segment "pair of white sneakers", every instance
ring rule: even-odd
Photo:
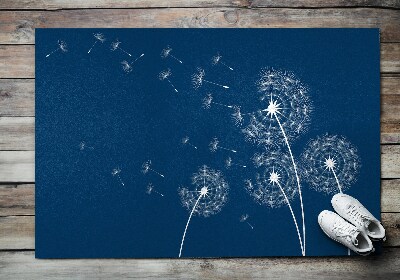
[[[318,217],[318,222],[324,233],[334,240],[342,244],[358,254],[363,255],[368,255],[375,250],[371,241],[378,241],[386,239],[385,230],[379,221],[356,199],[348,195],[340,193],[333,196],[331,202],[334,209],[338,214],[331,211],[325,210],[320,213]]]

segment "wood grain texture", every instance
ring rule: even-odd
[[[35,88],[34,84],[34,80],[30,79],[0,79],[0,117],[9,116],[34,116],[34,104],[34,92]]]
[[[124,260],[114,259],[88,259],[84,260],[80,259],[55,260],[35,259],[34,252],[0,252],[0,265],[3,279],[128,279],[183,279],[187,280],[198,279],[286,279],[321,279],[325,278],[340,279],[396,279],[400,274],[400,250],[396,248],[386,248],[382,250],[382,255],[365,257],[337,258],[328,257],[312,258],[264,258],[250,259],[246,258],[228,259],[183,259],[179,260],[163,259],[128,259]]]
[[[25,0],[2,0],[0,3],[0,9],[39,10],[78,9],[91,8],[89,9],[98,8],[162,8],[185,7],[245,7],[249,8],[264,7],[293,8],[304,7],[313,7],[318,8],[331,7],[371,7],[394,8],[400,8],[400,0],[394,0],[341,0],[328,1],[324,0],[281,1],[271,0],[193,0],[189,1],[185,0],[138,0],[134,1],[128,0],[89,0],[85,1],[77,0],[43,0],[39,1]]]
[[[34,161],[35,159],[33,151],[0,151],[0,181],[5,183],[10,182],[25,182],[30,183],[35,181],[35,174]]]
[[[25,184],[17,185],[0,185],[0,216],[28,215],[35,215],[35,203],[34,188],[34,184]]]
[[[400,146],[398,145],[383,145],[385,146],[381,146],[381,178],[389,179],[392,178],[400,178]]]
[[[0,117],[0,150],[34,150],[34,138],[35,132],[34,125],[35,127],[34,121],[35,121],[34,117]]]
[[[381,36],[381,42],[400,42],[400,13],[394,9],[359,8],[355,9],[332,9],[328,8],[320,9],[257,8],[253,9],[241,8],[170,8],[166,9],[97,9],[49,11],[0,11],[0,44],[34,44],[34,28],[108,28],[175,27],[204,27],[269,28],[310,28],[335,27],[352,28],[356,27],[367,28],[380,28]]]

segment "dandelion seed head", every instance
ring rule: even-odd
[[[236,104],[233,108],[232,118],[237,126],[241,126],[243,123],[244,118],[241,112],[241,110],[240,106],[236,106]]]
[[[189,136],[184,136],[186,137],[183,137],[181,141],[182,143],[183,144],[187,144],[188,143],[190,139]]]
[[[115,176],[121,173],[121,169],[118,167],[117,167],[113,169],[111,173],[113,177],[114,176]]]
[[[133,68],[129,63],[129,62],[125,60],[121,62],[122,67],[124,72],[129,73],[133,70]]]
[[[197,68],[197,72],[192,75],[192,82],[195,89],[197,89],[202,86],[205,75],[205,71],[201,68]]]
[[[249,219],[249,215],[247,214],[243,214],[242,216],[241,214],[240,221],[240,222],[244,222],[248,220]]]
[[[191,192],[187,187],[183,187],[178,190],[183,207],[192,212],[192,210],[198,199],[199,199],[197,206],[194,210],[193,215],[208,217],[219,213],[228,200],[229,185],[228,185],[220,171],[214,170],[205,165],[200,167],[198,171],[192,175],[192,183],[193,189]]]
[[[338,193],[338,186],[333,172],[335,172],[342,190],[343,191],[348,190],[356,181],[361,166],[360,159],[358,155],[357,148],[352,144],[343,136],[333,135],[326,134],[310,140],[301,156],[301,174],[309,183],[314,190],[325,193],[329,195]]]
[[[114,51],[118,49],[120,44],[122,43],[117,39],[115,41],[111,43],[111,50]]]
[[[213,99],[212,94],[207,94],[206,97],[203,98],[203,100],[202,104],[203,108],[208,109],[211,107],[212,101]]]
[[[220,54],[216,54],[218,55],[213,56],[212,60],[212,64],[215,65],[217,65],[220,61],[222,57]]]
[[[146,193],[150,195],[153,191],[154,187],[152,183],[150,183],[147,185],[146,192]]]
[[[168,46],[162,50],[161,55],[162,58],[165,58],[169,56],[172,50],[173,49],[169,46]]]
[[[80,150],[84,150],[86,146],[86,143],[82,141],[83,142],[80,142],[79,146]]]
[[[102,43],[106,40],[104,34],[102,33],[95,33],[93,34],[94,38]]]
[[[171,70],[169,68],[165,70],[160,72],[159,74],[159,78],[160,80],[164,80],[170,77],[172,74]]]
[[[279,151],[269,151],[264,153],[258,154],[253,157],[253,161],[256,158],[261,158],[262,164],[258,164],[258,170],[255,175],[254,184],[252,183],[250,188],[248,182],[245,182],[245,188],[250,195],[258,204],[273,208],[277,208],[287,204],[286,200],[279,186],[280,185],[284,191],[290,202],[297,194],[296,179],[294,170],[289,156]]]
[[[66,42],[61,40],[58,40],[58,44],[59,48],[62,52],[66,52],[68,51]]]
[[[210,142],[209,147],[210,151],[212,152],[216,152],[218,149],[219,140],[216,137]]]
[[[225,164],[226,168],[230,168],[232,165],[232,159],[233,158],[229,157],[225,160]]]

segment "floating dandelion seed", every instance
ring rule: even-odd
[[[245,165],[233,163],[232,159],[233,158],[229,157],[225,160],[225,165],[227,169],[228,169],[233,166],[237,166],[239,167],[246,168],[247,166]]]
[[[183,145],[188,145],[194,148],[194,149],[198,149],[196,146],[190,143],[190,139],[189,136],[184,136],[186,137],[183,137],[181,141]]]
[[[199,68],[197,68],[197,72],[192,75],[192,82],[195,89],[196,89],[200,88],[203,84],[204,82],[207,83],[222,87],[226,89],[229,89],[229,87],[225,85],[223,85],[213,82],[209,81],[204,79],[205,75],[205,71],[203,69]]]
[[[225,64],[222,60],[222,56],[219,54],[215,55],[212,59],[212,65],[216,65],[220,63],[221,64],[229,69],[233,71],[234,69],[231,67]]]
[[[230,105],[228,105],[216,102],[213,101],[213,97],[212,94],[207,94],[205,98],[203,100],[203,108],[208,109],[211,107],[211,103],[212,104],[229,108],[234,108],[234,106]]]
[[[125,185],[120,176],[121,170],[121,169],[117,167],[113,169],[111,173],[113,175],[111,176],[116,176],[122,185],[122,186],[126,186]]]
[[[53,50],[53,51],[46,55],[46,58],[53,54],[54,53],[58,51],[60,51],[64,53],[68,51],[67,47],[67,43],[66,45],[65,41],[60,40],[59,39],[57,43],[58,45],[57,49]]]
[[[150,170],[151,171],[162,177],[166,177],[164,175],[151,168],[151,164],[152,164],[151,160],[149,160],[147,161],[142,164],[142,170],[141,170],[143,174],[147,174]]]
[[[169,68],[165,70],[160,72],[158,77],[161,81],[165,80],[169,83],[176,93],[178,93],[178,91],[170,80],[169,78],[172,74],[171,70]]]
[[[133,64],[138,60],[144,56],[144,53],[142,54],[135,59],[135,60],[130,63],[129,62],[125,60],[121,62],[122,68],[124,72],[129,73],[133,70]]]
[[[194,190],[190,192],[188,188],[181,188],[177,190],[180,196],[183,207],[190,211],[191,211],[187,222],[185,228],[180,246],[179,257],[181,257],[184,242],[187,230],[192,216],[195,215],[206,217],[219,213],[228,200],[229,187],[220,171],[213,170],[205,165],[198,169],[198,172],[193,174],[192,179],[192,185],[194,186]]]
[[[254,229],[253,225],[249,222],[247,220],[249,219],[249,215],[247,214],[243,214],[242,216],[241,214],[240,221],[241,223],[245,223],[244,222],[248,224],[251,229]]]
[[[118,49],[125,53],[126,54],[130,56],[132,56],[132,55],[120,47],[121,42],[117,39],[115,41],[111,43],[111,51],[114,51]]]
[[[151,183],[150,183],[147,185],[146,192],[149,196],[150,195],[154,192],[163,197],[164,195],[156,190],[155,189],[153,184]]]
[[[311,120],[312,104],[308,96],[308,88],[293,74],[286,71],[276,70],[272,68],[266,68],[261,71],[260,78],[257,84],[262,95],[260,99],[261,102],[267,102],[266,108],[248,114],[250,118],[249,124],[242,131],[245,135],[245,139],[259,145],[276,147],[283,144],[287,147],[294,170],[298,189],[302,214],[303,243],[305,252],[306,240],[304,214],[304,208],[300,182],[297,167],[292,152],[291,147],[289,143],[307,130]],[[245,115],[241,112],[241,116]]]
[[[295,172],[291,162],[291,158],[287,154],[283,154],[279,152],[274,151],[266,153],[258,154],[253,157],[258,163],[257,165],[262,171],[256,174],[255,183],[253,184],[251,180],[245,180],[245,187],[248,192],[258,204],[272,208],[276,208],[285,205],[289,207],[296,229],[301,249],[302,255],[305,256],[305,251],[297,222],[291,204],[291,202],[298,193],[295,180]]]
[[[211,152],[215,152],[219,149],[221,149],[225,150],[235,153],[238,151],[232,149],[226,148],[219,145],[219,141],[218,138],[214,137],[212,141],[210,142],[209,147],[209,148]]]
[[[173,55],[171,54],[172,50],[173,49],[169,46],[168,46],[162,50],[161,55],[162,58],[166,58],[170,56],[171,57],[177,61],[182,64],[183,62],[179,59]]]
[[[351,187],[352,184],[356,182],[358,173],[361,166],[357,150],[345,137],[336,135],[324,135],[310,141],[302,155],[302,174],[314,189],[328,194],[341,193]]]
[[[93,150],[94,148],[95,147],[87,146],[86,142],[82,141],[81,143],[80,141],[79,147],[81,151],[87,149]]]
[[[91,47],[88,51],[88,55],[92,50],[94,46],[95,46],[97,42],[104,43],[105,39],[106,40],[103,34],[101,33],[97,33],[93,34],[93,35],[95,39],[95,41]]]

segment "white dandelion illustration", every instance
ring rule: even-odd
[[[153,184],[151,183],[149,183],[146,188],[146,192],[148,195],[152,195],[150,194],[155,193],[163,197],[165,195],[161,193],[156,190],[155,189]]]
[[[203,165],[192,177],[192,184],[195,188],[191,191],[187,188],[183,187],[178,190],[183,207],[190,211],[190,214],[187,222],[185,228],[180,246],[179,257],[181,257],[184,242],[187,230],[191,219],[193,215],[208,217],[216,214],[220,212],[225,204],[227,203],[228,199],[229,186],[225,180],[221,172],[212,169],[205,165]]]
[[[151,171],[158,175],[162,177],[166,177],[164,175],[157,171],[151,168],[152,163],[151,160],[149,160],[145,162],[142,165],[142,170],[141,170],[143,174],[147,174],[150,170]]]
[[[237,166],[240,167],[245,168],[248,166],[241,164],[233,163],[233,161],[231,157],[228,157],[225,161],[225,167],[228,169],[233,166]]]
[[[58,47],[54,50],[48,54],[47,53],[46,58],[53,54],[54,53],[60,51],[63,53],[67,52],[68,50],[66,42],[61,40],[58,40],[57,45],[58,43]]]
[[[87,145],[86,142],[82,141],[81,143],[80,141],[79,148],[81,151],[88,149],[91,150],[94,150],[94,147],[90,146]]]
[[[258,145],[274,147],[285,145],[288,149],[295,175],[299,196],[302,215],[303,245],[305,252],[306,244],[306,240],[304,214],[304,208],[300,182],[297,166],[289,143],[307,131],[311,118],[312,104],[308,96],[308,88],[292,73],[271,68],[266,68],[261,71],[260,78],[257,84],[261,94],[260,101],[266,103],[266,108],[250,113],[243,114],[240,110],[240,106],[236,110],[233,117],[236,123],[242,123],[238,120],[246,115],[250,116],[248,125],[242,129],[246,140]]]
[[[120,176],[121,170],[119,167],[117,167],[113,169],[111,173],[113,175],[111,176],[116,176],[121,184],[123,185],[121,186],[125,186],[125,185]]]
[[[100,33],[94,33],[93,35],[95,39],[95,41],[91,47],[88,51],[88,55],[92,50],[93,48],[98,42],[103,43],[106,41],[104,34]]]
[[[189,136],[184,136],[186,137],[183,137],[181,141],[183,145],[188,145],[194,148],[194,149],[198,149],[197,146],[193,145],[190,141],[190,140]]]
[[[329,194],[341,193],[348,189],[356,182],[358,173],[361,166],[359,157],[357,152],[357,148],[350,143],[345,137],[336,135],[329,135],[327,134],[310,140],[305,150],[302,155],[302,174],[314,189]]]
[[[218,54],[212,57],[212,65],[218,65],[219,63],[231,70],[233,71],[234,69],[226,64],[222,61],[222,57],[218,52]]]
[[[208,109],[210,108],[212,104],[224,107],[230,108],[234,108],[234,106],[232,105],[228,105],[213,101],[213,97],[211,93],[208,93],[203,99],[202,105],[204,109]]]
[[[172,74],[171,70],[169,68],[165,70],[164,70],[159,73],[159,76],[158,76],[161,81],[165,80],[169,83],[176,93],[178,93],[178,91],[171,81],[170,80],[169,78]]]
[[[141,54],[141,55],[136,58],[136,59],[129,63],[129,62],[125,60],[121,62],[122,68],[124,72],[128,73],[132,72],[133,68],[133,64],[138,60],[144,56],[144,53]]]
[[[171,54],[172,50],[173,49],[169,46],[167,46],[167,47],[163,49],[161,53],[161,57],[164,58],[171,57],[177,61],[182,64],[183,62],[179,59],[173,55]]]
[[[254,229],[253,225],[248,221],[249,217],[249,215],[248,214],[245,214],[241,215],[241,216],[239,220],[241,223],[247,223],[250,228],[253,229]]]
[[[219,145],[219,141],[218,138],[214,137],[210,143],[209,144],[209,148],[211,152],[215,152],[219,149],[221,149],[235,153],[237,153],[237,151],[232,149],[226,148]]]
[[[200,68],[197,68],[197,72],[192,75],[192,82],[195,89],[201,88],[200,87],[204,84],[202,83],[207,83],[211,84],[227,89],[229,89],[229,87],[225,85],[220,84],[215,82],[207,81],[209,80],[204,79],[205,75],[205,73],[204,69]]]
[[[126,54],[130,56],[132,56],[132,55],[120,47],[121,42],[117,39],[115,41],[111,43],[111,51],[114,51],[118,49]]]
[[[295,226],[298,237],[302,255],[305,256],[305,252],[301,235],[299,229],[298,224],[291,205],[291,202],[298,193],[295,180],[295,172],[291,162],[291,158],[287,154],[283,154],[278,151],[270,151],[260,154],[258,154],[253,157],[257,162],[255,165],[262,171],[256,174],[255,183],[250,180],[245,180],[245,187],[248,192],[258,204],[273,208],[280,207],[284,205],[288,206]]]

